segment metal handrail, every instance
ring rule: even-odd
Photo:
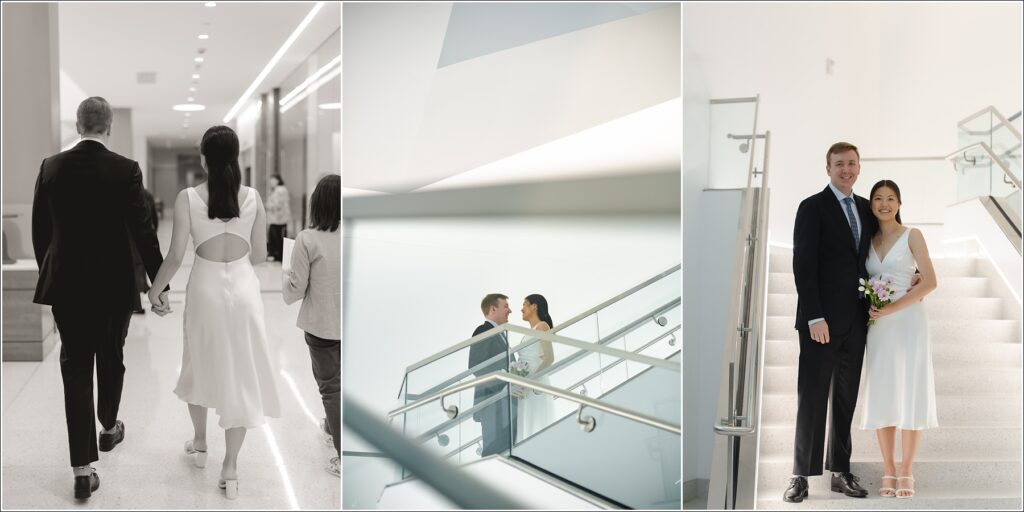
[[[343,401],[344,415],[343,419],[345,426],[422,480],[458,506],[467,509],[523,509],[528,508],[513,497],[507,496],[506,491],[467,473],[459,468],[440,460],[427,449],[409,440],[383,423],[363,407],[347,396]]]
[[[576,316],[562,323],[557,327],[551,330],[557,332],[570,326],[600,310],[605,308],[642,289],[681,269],[681,264],[673,267],[599,304]],[[484,333],[456,344],[419,361],[407,367],[406,373],[408,373],[473,344],[487,337]]]
[[[582,421],[588,421],[587,417],[582,416],[583,407],[589,407],[672,433],[681,435],[680,425],[659,419],[649,415],[562,390],[556,387],[525,378],[510,374],[503,370],[499,370],[486,375],[460,384],[418,400],[412,403],[389,412],[387,417],[391,418],[435,401],[442,400],[441,406],[453,419],[459,415],[458,407],[453,405],[444,408],[443,399],[453,394],[485,384],[497,381],[515,385],[572,401],[580,405],[579,416]]]
[[[462,422],[467,414],[463,414],[461,418],[449,419],[422,433],[416,436],[416,440],[421,442],[426,441]],[[496,394],[483,400],[475,404],[465,412],[471,414],[484,409],[494,403],[500,400],[501,396]],[[567,388],[566,391],[571,391],[583,383],[587,382],[607,370],[628,359],[622,358],[618,358],[612,363],[596,372],[587,378]],[[682,327],[678,325],[668,332],[661,335],[631,352],[635,354],[641,352]],[[441,390],[433,388],[431,391],[409,396],[415,396],[414,400]],[[474,440],[448,455],[450,456],[462,450],[467,446],[476,441]],[[542,373],[538,373],[537,377],[548,374],[547,369]]]
[[[626,359],[617,359],[606,366],[601,368],[566,388],[567,391],[571,391],[583,385],[606,372],[610,369],[616,367]],[[678,324],[667,332],[662,334],[633,351],[634,353],[638,353],[644,350],[680,330],[682,324]]]
[[[677,372],[681,372],[681,364],[617,349],[598,344],[583,341],[552,334],[548,331],[539,331],[508,324],[504,324],[483,333],[492,336],[505,332],[512,332],[532,336],[541,340],[572,346],[582,350],[601,353],[615,357],[649,365]],[[451,422],[445,422],[418,436],[417,439],[425,440],[448,428],[444,425]],[[484,408],[484,403],[475,406],[474,411]],[[418,401],[424,394],[416,395]],[[436,391],[431,396],[444,391]]]
[[[460,453],[470,446],[479,442],[482,440],[482,435],[476,437],[460,446],[442,457],[447,459]],[[603,397],[617,390],[623,385],[633,379],[631,378],[614,386],[599,396]],[[531,437],[542,432],[565,417],[565,416],[554,421],[552,423],[531,435]],[[665,358],[670,359],[680,354],[681,350],[676,350]],[[647,368],[633,376],[639,376],[651,368]],[[477,410],[477,406],[475,406],[466,413],[474,412]],[[571,391],[572,388],[566,388],[566,391]],[[553,397],[552,400],[557,400],[559,397]]]
[[[1012,120],[1005,117],[994,106],[989,105],[959,121],[957,125],[964,132],[971,135],[985,135],[993,133],[998,127],[1005,126],[1016,138],[1021,139],[1022,135],[1012,124]],[[964,125],[976,118],[987,113],[994,115],[1000,122],[997,126],[991,126],[988,130],[976,131],[965,129]],[[1016,118],[1020,116],[1019,112],[1010,117]]]
[[[756,138],[751,140],[746,197],[741,215],[743,226],[739,232],[745,240],[745,249],[738,261],[742,266],[736,281],[738,296],[736,306],[736,334],[733,338],[732,360],[728,361],[726,416],[712,425],[714,433],[726,437],[725,485],[711,497],[715,500],[713,508],[722,507],[728,509],[736,508],[737,490],[741,466],[735,460],[741,446],[740,440],[757,432],[756,412],[759,408],[761,349],[760,340],[764,331],[764,299],[767,280],[763,270],[767,252],[768,180],[768,164],[770,153],[770,130],[764,136],[765,144],[762,170],[758,173],[754,163]],[[758,103],[755,104],[753,133],[757,133]],[[755,186],[754,180],[757,174],[761,175],[761,186]],[[716,501],[723,498],[721,505]]]
[[[681,303],[681,299],[677,297],[667,303],[652,310],[648,313],[641,316],[636,320],[605,337],[598,339],[594,344],[606,345],[637,329],[651,318],[661,314],[675,307]],[[422,392],[414,394],[406,393],[406,397],[415,399],[419,396],[437,391],[464,378],[501,360],[507,356],[503,354],[497,354],[433,386]],[[580,353],[575,353],[545,369],[545,374],[554,372],[586,354]],[[515,353],[540,340],[536,339],[528,339],[511,349],[510,353]],[[501,327],[496,327],[472,338],[474,343],[483,339],[493,337],[496,329]],[[550,329],[549,333],[559,332],[560,329]],[[408,375],[403,380],[403,391],[405,381]]]
[[[947,161],[950,161],[956,170],[956,162],[962,154],[966,160],[966,152],[976,149],[980,149],[994,162],[995,162],[1009,180],[1009,183],[1013,184],[1017,189],[1021,189],[1021,182],[1003,162],[995,154],[986,142],[977,142],[961,148],[945,157]]]

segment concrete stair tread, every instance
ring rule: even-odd
[[[1021,427],[1022,393],[1007,392],[996,394],[937,394],[936,399],[940,428],[981,427],[1002,428]],[[794,424],[796,412],[796,393],[776,392],[764,394],[762,398],[761,424],[767,428],[772,427],[790,426]],[[854,413],[854,426],[858,425],[863,411],[862,401]]]
[[[1021,496],[1021,460],[962,460],[947,458],[931,460],[916,460],[914,464],[915,487],[922,496],[946,492],[965,492],[1003,496]],[[780,499],[792,475],[792,455],[786,457],[761,460],[759,467],[758,494],[767,499]],[[851,459],[851,471],[860,478],[861,485],[876,494],[883,471],[883,464],[876,458],[870,461]],[[830,494],[830,479],[825,477],[810,477],[809,482],[811,495],[824,496]]]
[[[932,344],[932,351],[933,363],[936,368],[965,365],[979,367],[1020,367],[1024,358],[1024,345],[1006,342],[994,342],[985,344],[984,348],[972,345],[936,342]],[[798,361],[800,349],[797,340],[766,340],[765,364],[769,366],[777,366]]]
[[[811,495],[801,503],[786,503],[781,498],[781,491],[779,498],[758,500],[754,508],[761,510],[1021,510],[1022,497],[1012,497],[981,495],[975,496],[940,496],[920,494],[911,499],[884,498],[877,496],[877,488],[872,495],[862,499],[851,498],[830,492],[827,496]]]

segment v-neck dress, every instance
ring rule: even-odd
[[[934,376],[927,315],[922,301],[894,313],[878,319],[868,329],[865,353],[863,401],[861,407],[861,429],[874,429],[893,426],[901,429],[916,430],[938,427],[934,383]],[[870,277],[892,277],[895,292],[893,302],[904,296],[910,287],[916,265],[909,249],[909,227],[900,236],[881,260],[873,246],[869,249],[866,267]]]

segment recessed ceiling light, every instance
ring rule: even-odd
[[[196,91],[196,86],[195,88],[194,86],[189,88],[189,91],[192,92]]]
[[[196,57],[195,56],[194,61],[198,63],[199,62],[204,62],[204,59],[201,57]]]
[[[334,103],[328,103],[320,104],[319,107],[320,109],[329,110],[338,110],[342,107],[340,102],[336,102]]]
[[[200,111],[205,110],[206,107],[204,105],[192,103],[188,103],[186,104],[180,104],[172,106],[173,110],[186,112],[189,111]]]
[[[187,100],[189,102],[194,102],[194,97],[188,97]]]
[[[198,39],[202,40],[206,40],[209,39],[209,35],[207,34],[200,34],[199,36],[198,34]]]
[[[192,114],[189,112],[185,112],[185,117],[188,117]]]
[[[192,77],[194,79],[199,79],[200,77],[200,75],[198,74],[193,74]]]
[[[207,2],[203,5],[206,7],[214,7],[217,5],[216,2]]]

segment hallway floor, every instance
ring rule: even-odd
[[[230,502],[216,486],[224,450],[224,436],[212,411],[208,419],[209,460],[205,469],[194,468],[183,453],[183,444],[193,433],[186,405],[173,393],[181,362],[184,291],[194,254],[190,253],[171,285],[172,313],[162,318],[150,312],[133,316],[124,351],[126,372],[120,415],[126,426],[126,439],[111,452],[102,452],[95,466],[101,479],[100,487],[90,499],[77,505],[73,495],[59,361],[59,344],[40,362],[3,362],[2,367],[2,508],[205,509],[340,509],[341,481],[323,468],[335,451],[322,443],[318,424],[324,413],[302,332],[295,325],[299,304],[285,305],[280,294],[280,263],[267,263],[259,266],[272,360],[278,371],[277,385],[282,407],[282,418],[269,418],[263,427],[249,430],[239,458],[239,498]],[[160,228],[161,247],[166,251],[170,235],[170,215],[166,216]]]

